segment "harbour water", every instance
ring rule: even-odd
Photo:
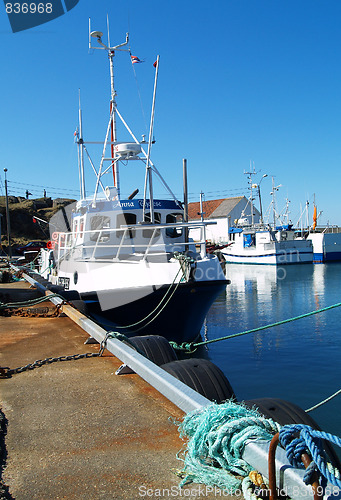
[[[209,359],[222,369],[229,380],[239,400],[244,400],[265,397],[281,398],[299,405],[302,409],[307,409],[334,393],[341,388],[340,364],[341,344],[341,306],[331,310],[266,330],[210,344],[207,347]],[[341,262],[315,265],[293,265],[276,268],[272,266],[227,265],[227,277],[232,282],[214,303],[207,317],[206,328],[202,330],[202,336],[213,339],[259,327],[341,302]],[[309,413],[323,430],[341,436],[341,395]]]

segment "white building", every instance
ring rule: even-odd
[[[239,197],[235,197],[215,200],[203,201],[204,220],[212,222],[216,222],[216,224],[207,226],[206,231],[206,240],[210,241],[217,244],[228,242],[228,229],[234,225],[236,220],[241,218],[246,219],[245,223],[252,224],[251,206],[244,195]],[[200,207],[200,202],[189,203],[188,211],[189,215],[189,221],[201,220]],[[260,212],[253,206],[253,222],[258,224],[260,217]],[[190,230],[190,236],[196,241],[200,240],[200,230]]]

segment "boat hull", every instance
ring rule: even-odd
[[[288,252],[284,253],[262,254],[258,253],[241,255],[223,252],[224,257],[227,263],[241,264],[284,265],[296,264],[301,263],[312,263],[313,259],[312,252],[300,252],[298,253],[294,252],[290,253]]]
[[[313,246],[314,258],[314,263],[317,263],[341,261],[341,233],[312,233],[306,238],[312,241]]]
[[[112,290],[105,293],[111,295],[112,307],[104,310],[101,306],[100,294],[96,292],[89,292],[81,294],[81,298],[85,301],[90,316],[105,328],[129,335],[161,335],[170,340],[178,342],[194,341],[198,336],[205,318],[210,307],[218,295],[225,290],[228,280],[218,280],[220,281],[192,282],[161,286],[152,293],[146,295],[140,290],[136,290],[136,301],[132,296],[128,304],[115,307],[115,295],[120,292]],[[133,289],[128,293],[134,293]]]
[[[313,263],[313,254],[311,242],[303,240],[295,240],[293,241],[283,241],[254,246],[249,248],[245,248],[240,245],[233,245],[226,248],[221,251],[227,263],[242,264],[257,264],[278,265],[276,266],[303,263]]]

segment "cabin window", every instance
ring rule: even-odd
[[[179,223],[183,222],[183,214],[181,213],[173,213],[171,214],[167,214],[166,219],[166,223],[173,224]],[[170,237],[171,238],[175,238],[180,237],[183,233],[183,228],[171,227],[166,229],[166,236]]]
[[[136,223],[136,215],[131,213],[121,213],[117,215],[116,220],[116,227],[118,228],[123,225],[135,225]],[[134,238],[135,236],[136,231],[132,229],[130,229],[127,233],[128,236],[129,234],[129,238]],[[124,233],[124,230],[119,230],[121,231],[116,231],[116,237],[121,239]]]
[[[244,248],[248,248],[255,245],[255,235],[253,234],[245,234],[243,237],[243,246]]]
[[[160,230],[148,229],[144,229],[142,232],[142,236],[145,238],[151,238],[154,234],[154,239],[160,236]],[[154,212],[154,220],[155,224],[160,224],[161,222],[161,213],[157,212]],[[145,216],[145,223],[151,223],[151,217],[150,213],[146,213]]]
[[[84,218],[82,218],[84,217],[80,218],[79,231],[79,237],[81,238],[83,237],[84,227]]]
[[[235,241],[235,233],[229,233],[229,241]]]
[[[110,217],[106,216],[92,216],[90,222],[91,231],[97,231],[90,234],[90,241],[97,241],[101,243],[109,241],[110,237],[110,231],[103,231],[103,229],[110,229]]]

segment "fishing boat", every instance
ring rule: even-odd
[[[306,239],[311,241],[313,246],[313,263],[320,263],[337,261],[341,261],[341,234],[338,227],[333,227],[317,228],[317,221],[322,212],[317,215],[317,208],[314,201],[313,218],[313,223],[305,234]],[[308,206],[306,206],[307,214],[308,216]]]
[[[253,182],[252,177],[257,172],[251,171],[245,173],[248,175],[251,194],[249,198],[250,216],[245,216],[247,206],[243,211],[240,218],[236,219],[232,225],[228,227],[228,238],[227,245],[220,250],[227,262],[238,264],[255,264],[284,265],[302,263],[312,263],[313,257],[312,242],[303,238],[298,237],[291,224],[285,224],[277,225],[275,205],[275,193],[279,187],[274,185],[274,179],[272,182],[272,198],[273,224],[268,223],[264,224],[263,218],[259,185]],[[260,217],[257,222],[254,217],[253,192],[254,188],[258,192],[260,203]]]
[[[81,300],[85,303],[88,314],[104,326],[128,334],[158,334],[176,341],[188,341],[197,337],[209,309],[216,297],[228,284],[217,257],[206,253],[205,232],[206,223],[188,222],[186,161],[184,159],[184,201],[179,201],[151,160],[156,90],[159,66],[159,55],[155,64],[155,79],[148,141],[144,135],[141,141],[137,139],[118,109],[114,84],[114,69],[113,58],[118,51],[128,54],[133,65],[134,59],[130,51],[128,33],[124,43],[112,47],[102,41],[103,33],[91,30],[89,22],[89,48],[107,51],[109,57],[111,93],[109,122],[106,131],[100,162],[97,168],[91,158],[83,134],[81,107],[79,105],[79,126],[76,133],[78,149],[80,188],[80,200],[61,211],[50,220],[51,239],[50,249],[42,250],[40,258],[40,272],[51,284],[78,292]],[[143,197],[137,199],[138,189],[134,190],[130,196],[122,198],[120,193],[119,166],[123,164],[129,177],[129,166],[138,162],[144,170]],[[92,196],[86,195],[84,164],[86,156],[95,174],[95,187]],[[160,199],[154,198],[152,182],[156,176],[167,191],[167,197]],[[116,124],[119,118],[129,135],[130,141],[119,141]],[[191,238],[191,229],[200,227],[202,239],[194,244]],[[104,181],[112,172],[113,178],[108,186]],[[94,39],[99,43],[93,48]]]

